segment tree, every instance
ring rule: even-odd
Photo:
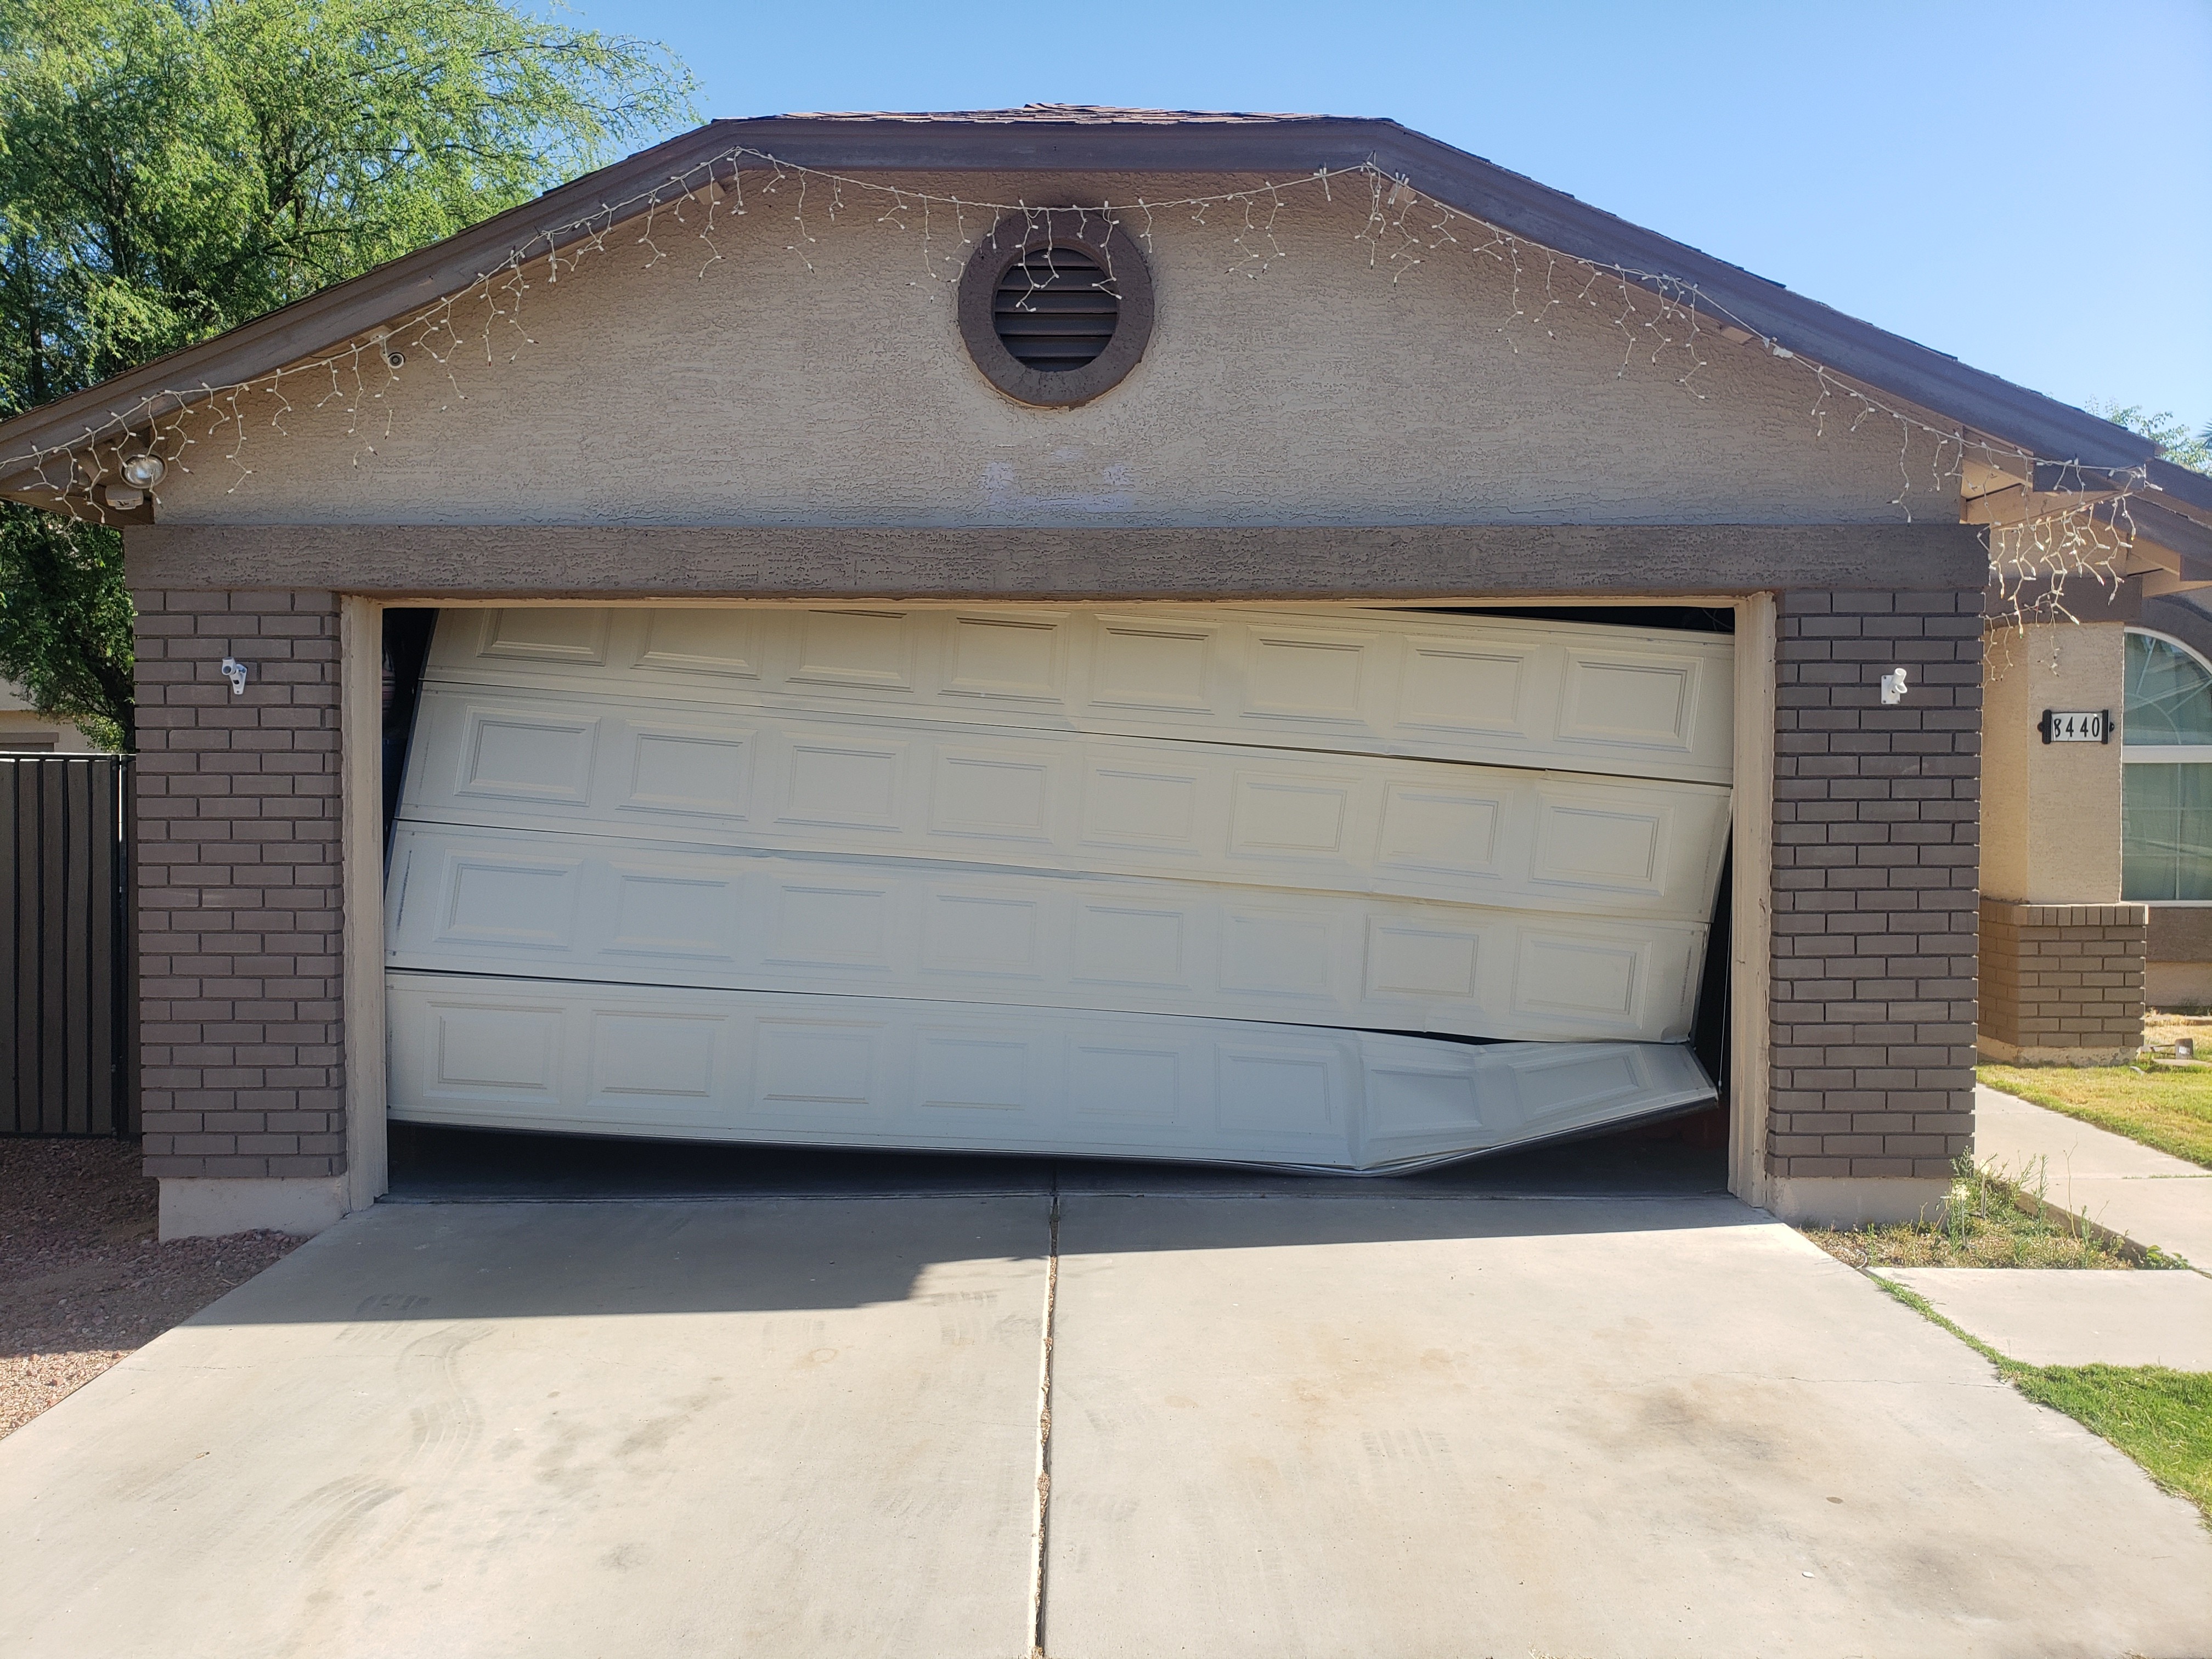
[[[490,0],[0,0],[0,415],[13,415],[225,330],[518,204],[693,114],[691,76],[662,46],[538,20]],[[128,740],[131,616],[114,532],[0,503],[0,674],[22,684],[43,712],[86,717]]]
[[[2157,447],[2161,459],[2193,471],[2212,474],[2212,422],[2191,436],[2183,422],[2170,411],[2149,413],[2143,405],[2119,405],[2117,402],[2093,400],[2087,405],[2088,411],[2148,439]]]

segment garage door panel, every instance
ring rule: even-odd
[[[483,687],[432,687],[423,696],[401,815],[417,821],[600,833],[818,854],[849,852],[1470,902],[1502,906],[1703,921],[1711,912],[1727,823],[1729,791],[1719,787],[1345,754],[1301,756],[1246,746],[882,720],[866,715],[758,710],[732,716],[695,707],[679,726],[670,709],[636,700]],[[518,732],[501,764],[486,763],[483,732]]]
[[[1479,907],[1210,884],[1071,877],[946,864],[739,854],[581,836],[404,824],[396,837],[386,933],[392,967],[694,987],[773,988],[1281,1020],[1529,1040],[1610,1037],[1662,1042],[1686,1035],[1707,930],[1699,924],[1613,918],[1594,921]]]
[[[1670,1045],[1459,1045],[1419,1039],[1224,1021],[1061,1011],[1045,1016],[991,1006],[483,980],[397,972],[390,975],[392,1114],[406,1121],[745,1140],[1231,1159],[1357,1170],[1457,1156],[1710,1099],[1711,1086],[1684,1049]]]
[[[1169,605],[1109,610],[992,607],[900,608],[776,605],[711,610],[453,611],[441,621],[429,666],[430,682],[649,694],[727,707],[812,708],[828,702],[911,716],[1505,764],[1559,763],[1605,774],[1725,783],[1730,775],[1732,641],[1723,638],[1576,623],[1342,608],[1327,611]]]

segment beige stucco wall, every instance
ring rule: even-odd
[[[853,192],[834,224],[817,189],[800,224],[795,188],[763,197],[754,179],[744,217],[722,219],[718,263],[691,232],[659,218],[657,264],[632,228],[555,284],[532,272],[520,324],[453,348],[452,376],[417,345],[396,378],[294,380],[283,399],[246,398],[234,423],[201,424],[158,501],[162,523],[496,522],[971,525],[1081,524],[1896,522],[1900,483],[1911,477],[1917,517],[1956,517],[1956,499],[1916,445],[1900,469],[1900,429],[1832,404],[1821,436],[1809,411],[1820,393],[1806,367],[1707,335],[1692,392],[1679,384],[1690,359],[1614,328],[1611,312],[1576,297],[1586,275],[1562,265],[1548,291],[1541,258],[1511,264],[1479,251],[1480,230],[1401,270],[1370,260],[1364,185],[1291,191],[1269,238],[1249,231],[1241,209],[1161,211],[1152,222],[1158,322],[1146,358],[1122,386],[1085,408],[1050,412],[1018,405],[989,387],[959,344],[954,304],[957,245],[940,211],[926,250],[917,211],[900,231]],[[963,177],[900,181],[974,199],[1166,198],[1229,187],[1226,179]],[[1256,278],[1238,267],[1246,247],[1281,252]]]
[[[2106,904],[2120,898],[2121,742],[2044,744],[2036,727],[2044,709],[2112,709],[2118,720],[2124,685],[2124,628],[2118,623],[2075,624],[2061,623],[1997,634],[1990,642],[1984,702],[1981,890],[1991,897],[2037,904]]]

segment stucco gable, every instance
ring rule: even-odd
[[[1811,410],[1819,389],[1803,366],[1705,330],[1695,341],[1619,328],[1579,266],[1537,266],[1465,240],[1394,264],[1370,235],[1365,188],[1293,189],[1262,231],[1240,209],[1134,215],[1158,289],[1158,324],[1144,359],[1122,385],[1086,406],[1054,411],[1016,404],[988,386],[960,343],[951,276],[994,216],[974,210],[922,230],[919,212],[886,222],[881,196],[832,209],[825,191],[746,180],[745,211],[719,204],[710,249],[701,207],[610,234],[604,253],[526,270],[513,321],[404,345],[402,368],[292,381],[205,422],[160,495],[163,523],[1146,524],[1893,522],[1906,483],[1918,517],[1956,517],[1956,498],[1926,440],[1891,420]],[[940,198],[1118,201],[1217,196],[1265,183],[1249,175],[969,175],[889,174],[870,182]]]

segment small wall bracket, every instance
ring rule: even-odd
[[[1897,666],[1881,677],[1880,684],[1881,701],[1885,705],[1896,705],[1903,701],[1908,690],[1907,680],[1908,672],[1905,666]]]
[[[221,663],[221,672],[229,681],[233,696],[242,696],[252,669],[252,665],[227,655]]]

